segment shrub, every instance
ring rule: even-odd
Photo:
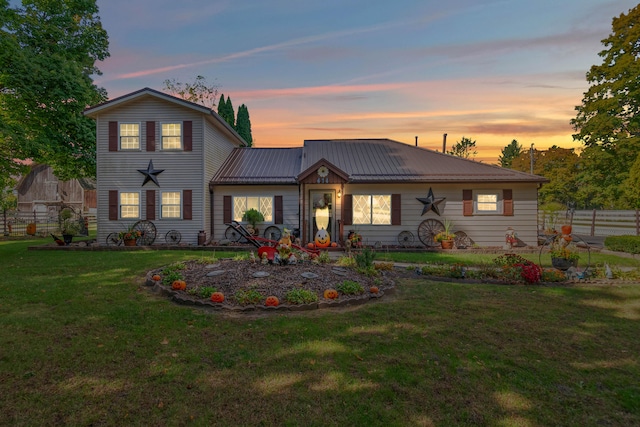
[[[322,251],[319,255],[317,259],[319,263],[327,264],[328,263],[331,261],[330,256],[328,251]]]
[[[210,286],[202,286],[198,291],[198,295],[202,298],[209,299],[214,292],[217,292],[217,288]]]
[[[337,260],[336,264],[343,267],[355,267],[356,265],[355,259],[351,256],[342,256]]]
[[[336,289],[346,295],[358,295],[364,293],[364,289],[362,285],[354,281],[347,280],[337,285]]]
[[[264,297],[261,293],[256,290],[251,289],[249,290],[239,290],[234,294],[234,298],[238,304],[243,305],[259,304],[263,301]]]
[[[633,254],[640,254],[640,236],[610,236],[605,238],[604,244],[606,248],[610,250],[615,251],[625,252]]]
[[[171,286],[173,282],[178,280],[182,280],[183,278],[182,274],[178,271],[173,270],[173,271],[169,270],[171,271],[164,270],[163,273],[162,283],[167,286]]]
[[[374,264],[374,268],[379,271],[392,271],[394,267],[394,264],[391,262],[381,262]]]
[[[566,277],[564,273],[554,268],[546,268],[542,270],[541,280],[544,282],[562,282],[566,280]]]
[[[427,265],[422,268],[422,274],[427,275],[446,277],[457,278],[465,278],[466,268],[461,264],[430,264],[432,265]]]
[[[507,254],[496,257],[493,261],[497,266],[501,267],[502,278],[510,282],[519,282],[523,281],[531,284],[539,282],[541,278],[541,268],[536,264],[516,254]]]
[[[313,292],[309,290],[305,289],[294,289],[287,292],[285,296],[286,301],[291,304],[305,304],[312,303],[318,301],[318,296]]]
[[[373,265],[373,261],[376,255],[374,251],[367,247],[366,247],[360,252],[355,254],[354,256],[357,267],[364,270],[371,269]]]

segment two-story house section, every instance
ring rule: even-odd
[[[224,120],[209,108],[148,88],[140,90],[87,109],[84,114],[96,120],[97,132],[97,196],[98,242],[104,242],[109,233],[121,231],[139,221],[151,221],[156,228],[156,243],[164,243],[165,235],[174,229],[180,233],[182,243],[197,245],[199,232],[203,229],[207,236],[211,235],[213,202],[208,183],[234,148],[245,146],[245,142]]]

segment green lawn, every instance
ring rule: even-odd
[[[263,317],[232,316],[180,306],[149,292],[142,283],[146,271],[178,260],[213,256],[212,252],[174,251],[95,252],[27,251],[28,241],[0,241],[0,425],[24,426],[45,425],[286,425],[441,426],[460,425],[545,426],[549,425],[616,426],[640,425],[640,339],[640,285],[628,284],[549,287],[439,283],[417,278],[400,282],[394,295],[354,309],[291,314],[273,313]]]

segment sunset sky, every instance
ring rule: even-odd
[[[421,147],[442,150],[442,134],[447,133],[448,149],[464,136],[477,142],[477,159],[494,164],[501,150],[515,138],[525,147],[545,149],[552,145],[575,147],[569,122],[588,87],[585,74],[592,65],[602,63],[597,54],[605,48],[600,41],[610,35],[612,18],[638,5],[632,0],[398,0],[385,2],[368,0],[98,0],[102,22],[109,35],[111,57],[98,65],[104,74],[94,79],[113,98],[144,87],[162,90],[164,80],[192,81],[198,74],[219,85],[221,94],[230,95],[235,108],[244,103],[249,108],[255,147],[301,146],[304,139],[357,138],[388,138],[414,145],[416,135]]]

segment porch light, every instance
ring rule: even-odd
[[[339,189],[337,193],[337,197],[340,198],[341,198],[342,192],[341,194],[341,189]]]

